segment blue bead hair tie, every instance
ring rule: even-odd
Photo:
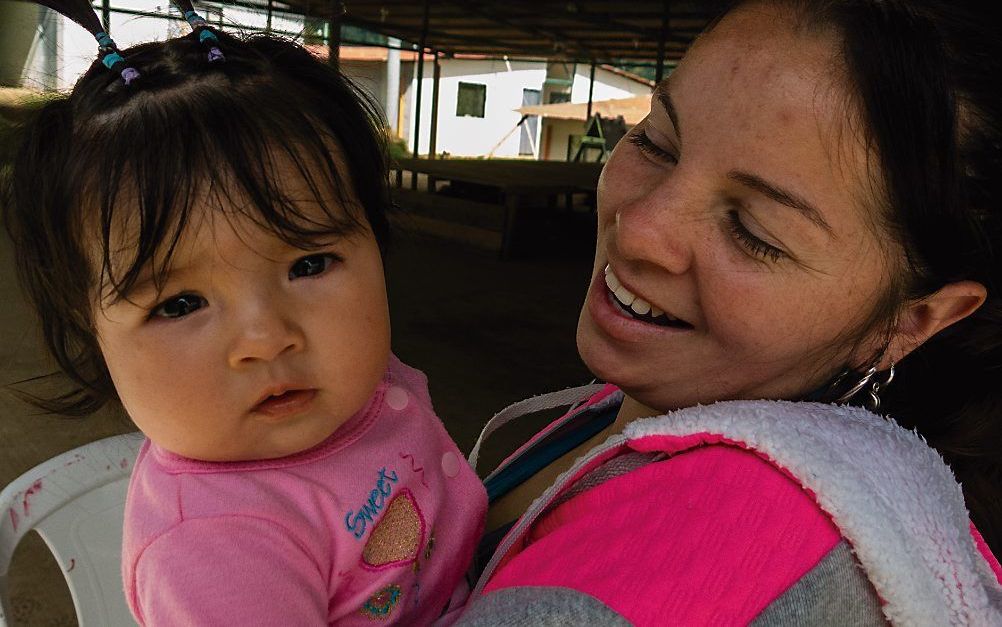
[[[112,51],[112,52],[105,54],[101,60],[104,65],[109,69],[113,69],[115,64],[120,62],[124,62],[124,58],[116,52]]]
[[[119,52],[116,45],[107,33],[102,31],[93,34],[99,45],[99,51],[101,63],[110,70],[119,72],[126,86],[130,85],[140,74],[135,68],[129,67],[123,67],[126,62]]]
[[[217,36],[207,28],[208,24],[205,19],[198,14],[193,10],[183,12],[184,17],[192,28],[194,32],[197,32],[200,43],[209,46],[208,55],[209,62],[225,61],[225,57],[219,48],[214,44],[218,44],[219,40]]]

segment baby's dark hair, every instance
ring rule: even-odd
[[[44,342],[70,387],[51,394],[28,393],[19,385],[19,394],[47,412],[86,416],[117,397],[94,332],[93,310],[101,295],[125,296],[147,268],[161,286],[173,252],[193,215],[193,207],[208,195],[228,212],[239,212],[290,244],[309,251],[332,238],[371,230],[383,253],[387,245],[389,197],[386,152],[381,117],[372,101],[338,71],[293,42],[269,35],[234,36],[215,32],[226,61],[210,62],[196,34],[161,42],[145,43],[120,52],[139,77],[127,84],[97,60],[66,97],[55,98],[33,114],[20,131],[21,142],[3,182],[0,204],[14,247],[19,279],[40,320]],[[317,200],[309,211],[286,194],[277,168],[299,174]],[[124,223],[129,236],[126,247],[117,239]],[[325,216],[317,219],[317,203]]]

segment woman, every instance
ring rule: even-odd
[[[696,42],[675,72],[655,93],[650,114],[615,148],[599,184],[598,240],[593,278],[579,321],[578,346],[585,363],[610,385],[535,438],[487,479],[494,541],[520,516],[484,570],[463,624],[885,624],[1002,624],[1001,571],[977,529],[997,551],[1002,547],[999,452],[1002,448],[1002,267],[993,247],[1002,241],[1002,48],[997,33],[999,10],[988,3],[776,0],[738,2]],[[844,403],[880,409],[906,428]],[[794,404],[754,399],[821,401]],[[963,496],[940,454],[963,486]]]

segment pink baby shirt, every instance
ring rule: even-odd
[[[433,412],[424,374],[391,357],[388,372],[365,407],[317,447],[285,458],[245,462],[203,462],[179,457],[147,441],[139,454],[131,480],[126,507],[123,552],[124,589],[133,614],[141,625],[315,625],[428,624],[440,616],[458,589],[453,605],[463,601],[464,577],[484,525],[486,491]]]

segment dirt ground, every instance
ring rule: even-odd
[[[395,352],[403,361],[426,372],[437,411],[462,450],[468,451],[487,418],[507,404],[538,393],[589,382],[590,376],[577,357],[573,333],[591,268],[590,244],[579,240],[568,245],[564,234],[525,243],[534,251],[514,260],[499,261],[495,255],[399,232],[387,264]],[[134,429],[126,418],[109,410],[82,420],[43,416],[0,389],[0,487],[46,459],[87,442]],[[10,579],[15,625],[76,625],[70,597],[55,563],[36,534],[30,534],[16,551]],[[9,241],[0,233],[0,385],[47,372],[48,365],[40,349],[36,326],[14,282]],[[496,444],[482,457],[481,468],[487,468],[544,422],[539,418],[518,423],[499,432]]]

